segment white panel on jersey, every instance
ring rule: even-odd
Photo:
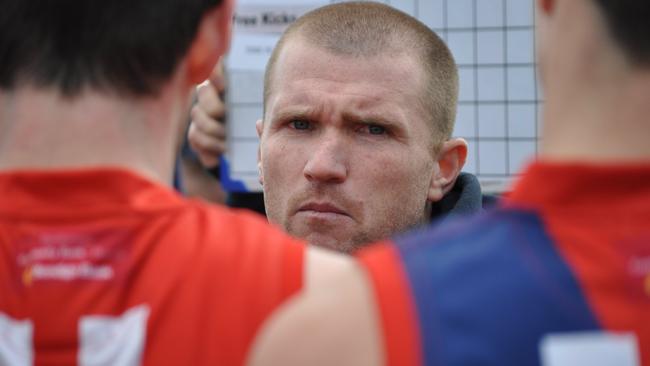
[[[542,366],[573,366],[578,365],[601,366],[641,366],[637,344],[637,340],[634,334],[628,333],[584,332],[583,333],[553,334],[544,337],[540,345],[540,350],[542,361]]]
[[[121,316],[116,317],[104,316],[88,316],[82,317],[79,323],[79,366],[102,366],[106,365],[121,366],[133,366],[140,365],[145,343],[147,322],[150,310],[145,304],[128,310]]]
[[[33,325],[30,320],[18,321],[13,319],[0,312],[0,365],[23,366],[31,366],[33,363]]]

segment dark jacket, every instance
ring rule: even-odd
[[[488,207],[496,202],[496,197],[492,196],[482,195],[481,188],[478,179],[473,175],[469,173],[461,173],[457,179],[453,188],[438,202],[432,204],[431,221],[438,220],[450,216],[467,215],[479,212]]]

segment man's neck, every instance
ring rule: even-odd
[[[612,76],[608,79],[604,78],[581,88],[575,88],[564,82],[565,91],[556,93],[550,90],[546,102],[544,120],[544,137],[541,143],[542,149],[540,156],[543,160],[564,161],[576,161],[588,163],[647,163],[650,159],[650,145],[647,140],[650,135],[650,99],[650,72],[637,72]]]
[[[63,98],[57,91],[28,88],[20,88],[11,92],[0,92],[0,170],[49,170],[100,167],[117,167],[132,170],[150,179],[166,184],[170,184],[173,171],[177,120],[181,118],[185,105],[164,90],[161,98],[122,98],[94,92],[86,92],[75,98]]]

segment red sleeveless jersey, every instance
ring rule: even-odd
[[[61,172],[21,172],[0,174],[0,341],[0,365],[241,365],[256,332],[265,318],[282,302],[302,287],[304,245],[272,227],[261,217],[183,199],[170,189],[155,184],[126,171],[105,169]]]

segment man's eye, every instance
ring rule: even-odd
[[[295,129],[298,130],[306,130],[310,128],[310,122],[302,120],[295,120],[290,122],[290,126]]]
[[[386,133],[386,129],[384,127],[377,125],[368,125],[368,132],[373,135],[381,135]]]

